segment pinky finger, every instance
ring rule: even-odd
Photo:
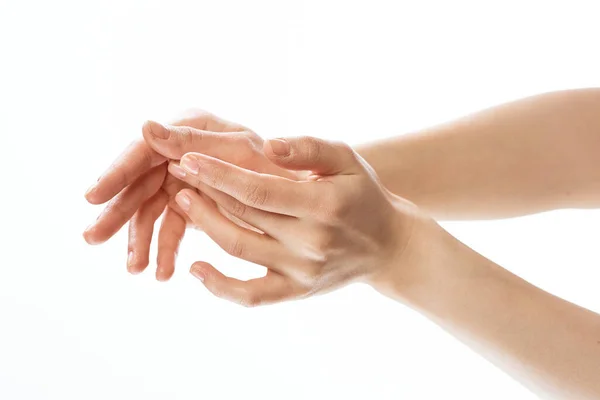
[[[203,262],[195,262],[189,271],[197,278],[202,281],[207,289],[214,295],[220,298],[225,299],[246,307],[253,307],[270,304],[292,299],[300,296],[301,291],[295,288],[292,282],[284,276],[274,272],[270,271],[263,277],[245,281],[225,276],[210,264]]]

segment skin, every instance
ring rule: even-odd
[[[202,110],[191,110],[167,127],[152,121],[146,122],[142,129],[142,138],[132,143],[86,192],[85,197],[92,204],[108,203],[96,221],[85,229],[84,238],[90,244],[101,244],[118,232],[121,227],[129,221],[129,238],[127,264],[128,271],[134,274],[141,273],[149,264],[149,253],[155,221],[162,215],[162,221],[158,236],[158,248],[156,278],[162,282],[170,279],[174,271],[175,261],[180,242],[190,221],[174,201],[175,194],[188,186],[167,173],[168,160],[178,160],[185,153],[191,151],[202,152],[259,172],[266,172],[295,179],[296,174],[278,167],[268,161],[262,152],[262,139],[252,131],[238,124],[226,121]],[[169,134],[166,139],[162,134]]]
[[[197,261],[190,270],[213,294],[249,307],[325,293],[353,282],[365,282],[383,294],[416,309],[542,397],[561,399],[600,399],[600,315],[551,295],[528,283],[465,246],[440,227],[428,214],[449,218],[502,217],[562,207],[591,207],[599,201],[597,153],[600,138],[599,95],[597,89],[547,94],[491,109],[425,132],[358,147],[358,152],[343,144],[305,137],[270,140],[266,143],[244,128],[229,134],[206,130],[207,122],[199,124],[203,132],[149,123],[144,126],[145,147],[140,141],[126,155],[128,163],[117,162],[86,196],[98,204],[119,193],[111,202],[122,201],[120,208],[112,203],[98,221],[85,232],[86,241],[93,242],[108,238],[129,216],[139,212],[162,190],[168,204],[164,218],[178,218],[200,228],[229,254],[268,267],[266,277],[244,281],[225,276],[210,264]],[[146,253],[152,235],[147,223],[135,225],[132,251]],[[159,264],[164,257],[174,263],[173,247],[159,247]],[[157,129],[169,130],[169,138],[159,141],[151,135]],[[141,215],[151,221],[162,212],[158,206]],[[240,161],[232,159],[241,147],[250,149]],[[183,229],[170,235],[180,241]],[[231,146],[222,146],[223,140],[231,140]],[[159,240],[169,237],[168,230]],[[205,120],[217,117],[202,115]]]
[[[385,186],[394,193],[410,200],[437,219],[490,219],[510,217],[563,208],[600,208],[600,170],[598,160],[600,152],[600,88],[550,92],[487,109],[445,124],[410,134],[358,146],[356,150],[375,170]]]

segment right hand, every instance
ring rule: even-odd
[[[170,163],[169,172],[199,191],[184,189],[176,197],[177,202],[193,222],[204,227],[205,233],[230,255],[267,267],[267,273],[264,277],[244,281],[225,276],[210,264],[203,262],[194,263],[191,271],[213,294],[246,306],[268,304],[325,293],[356,281],[364,281],[382,292],[388,285],[406,281],[418,269],[413,250],[417,243],[410,243],[414,232],[422,230],[421,225],[431,225],[430,219],[422,214],[415,205],[392,194],[383,187],[373,170],[358,154],[347,145],[310,137],[273,139],[265,144],[264,152],[273,163],[290,170],[311,171],[304,180],[291,180],[269,174],[255,172],[201,153],[188,153],[177,163]],[[218,204],[245,222],[260,229],[262,234],[243,229],[224,218],[213,204]],[[432,235],[421,240],[434,247],[437,243]]]
[[[200,152],[257,172],[273,174],[296,180],[295,173],[276,166],[266,158],[262,151],[263,141],[256,133],[241,125],[226,121],[202,110],[194,110],[167,127],[149,120],[142,128],[143,138],[132,143],[85,194],[86,199],[94,205],[110,201],[96,221],[85,230],[84,237],[89,244],[101,244],[117,233],[126,222],[130,220],[127,269],[133,274],[142,272],[149,263],[149,253],[155,221],[163,214],[162,222],[158,237],[158,249],[156,279],[163,281],[168,280],[173,274],[176,255],[187,225],[190,221],[174,200],[176,193],[189,186],[167,173],[168,161],[178,160],[187,152]]]

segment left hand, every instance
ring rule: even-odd
[[[294,173],[276,166],[265,157],[262,151],[263,139],[251,130],[239,124],[225,120],[202,110],[191,110],[182,118],[166,126],[149,121],[142,128],[143,137],[131,144],[113,164],[86,193],[86,198],[90,203],[99,204],[110,201],[98,219],[85,230],[84,237],[91,244],[99,244],[109,239],[126,223],[130,220],[127,268],[132,273],[141,273],[149,263],[150,244],[152,239],[154,223],[163,214],[162,222],[158,236],[158,247],[156,276],[159,281],[168,280],[174,272],[175,260],[179,245],[184,235],[186,224],[190,222],[174,201],[175,195],[187,185],[167,173],[167,161],[179,159],[186,152],[201,152],[256,171],[294,178]]]
[[[398,264],[404,253],[419,215],[414,205],[389,193],[379,182],[371,168],[349,146],[311,138],[291,138],[284,140],[277,139],[264,143],[264,154],[275,164],[287,169],[313,172],[306,180],[297,181],[278,176],[255,172],[200,153],[188,153],[178,162],[170,162],[168,170],[172,175],[201,190],[202,194],[190,189],[181,190],[176,197],[177,204],[195,224],[202,226],[205,233],[231,255],[267,267],[268,271],[265,277],[243,281],[225,276],[207,262],[196,262],[190,270],[213,294],[246,306],[254,306],[323,293],[355,281],[374,282]],[[214,202],[249,225],[259,228],[263,233],[245,229],[225,218],[215,207]]]

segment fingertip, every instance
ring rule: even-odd
[[[171,278],[174,273],[175,259],[175,254],[169,255],[161,253],[158,257],[157,262],[157,268],[155,274],[156,279],[161,282],[166,282]]]
[[[155,121],[148,120],[143,124],[142,131],[145,138],[164,140],[169,138],[170,134],[170,130],[163,125]]]
[[[148,264],[148,260],[140,260],[136,252],[130,251],[128,255],[127,264],[127,270],[130,274],[135,275],[139,274],[144,271]]]
[[[185,189],[183,190],[182,190],[178,193],[177,194],[175,198],[177,204],[184,212],[188,212],[191,207],[191,199],[190,195],[189,190]]]
[[[157,263],[157,267],[155,275],[157,281],[161,282],[165,282],[167,281],[173,276],[174,272],[174,267],[172,264],[171,266],[165,265],[165,262],[158,261],[160,262]]]
[[[156,280],[160,282],[164,282],[169,281],[173,274],[173,271],[167,271],[159,269],[157,269],[156,274]]]
[[[290,155],[291,149],[289,142],[287,140],[279,138],[273,138],[275,139],[270,139],[266,141],[263,147],[265,153],[273,157],[285,157]]]
[[[168,165],[168,172],[175,177],[181,180],[184,180],[187,176],[186,171],[180,166],[178,162],[172,161],[170,161]]]
[[[89,200],[93,199],[93,194],[96,188],[97,184],[95,183],[89,187],[86,191],[84,195],[84,196],[88,202],[92,202]]]
[[[142,271],[143,273],[144,268],[139,268],[138,266],[132,265],[128,265],[127,267],[127,271],[132,275],[139,275]]]
[[[89,226],[88,226],[84,232],[83,233],[83,237],[86,242],[91,245],[96,245],[101,244],[106,241],[102,240],[96,237],[94,230],[94,226],[93,224]]]
[[[84,195],[84,197],[88,202],[89,203],[93,205],[98,205],[103,203],[104,202],[98,195],[98,185],[97,183],[88,188]]]
[[[210,269],[214,269],[211,265],[205,262],[196,262],[194,263],[193,263],[190,269],[190,273],[195,277],[202,282],[204,282],[205,281],[207,276]]]

